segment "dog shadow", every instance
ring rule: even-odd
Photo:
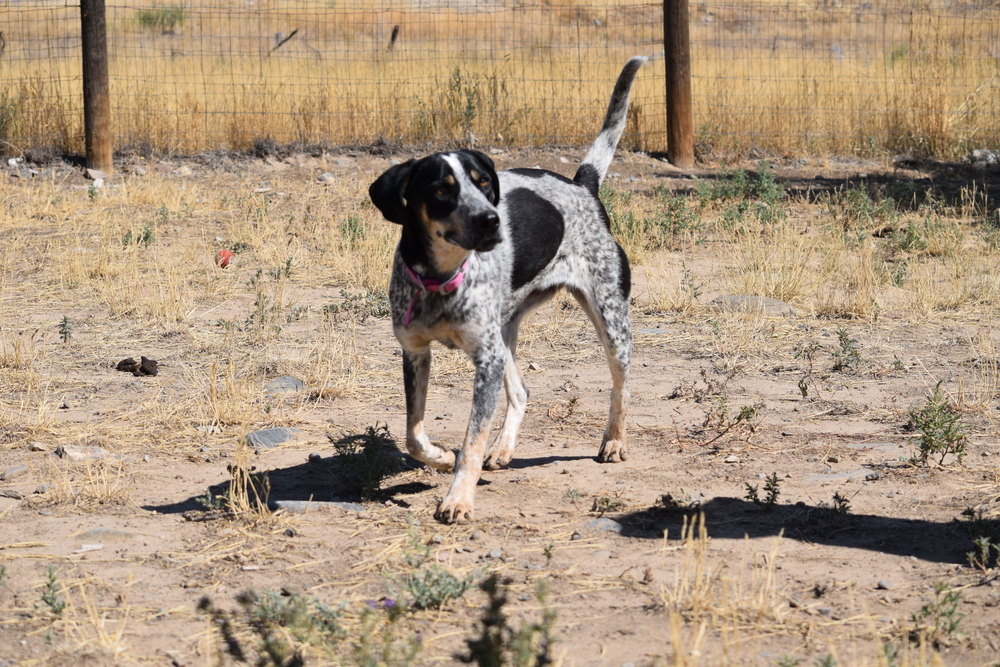
[[[616,519],[622,525],[622,536],[651,539],[680,539],[685,521],[689,522],[700,513],[704,513],[706,530],[712,538],[760,538],[782,534],[787,538],[808,543],[865,550],[916,558],[931,562],[964,564],[973,545],[969,527],[958,520],[940,522],[837,511],[834,507],[813,506],[800,502],[793,505],[776,505],[770,508],[762,507],[748,501],[729,497],[717,497],[695,508],[657,506],[626,514]],[[1000,527],[1000,521],[991,527],[994,532]]]

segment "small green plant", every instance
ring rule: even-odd
[[[654,192],[657,208],[650,222],[652,241],[651,245],[655,248],[671,248],[676,246],[678,239],[684,236],[703,231],[704,225],[696,211],[689,206],[689,197],[675,192],[662,185],[656,188]]]
[[[895,203],[892,199],[883,197],[874,199],[864,187],[841,190],[831,195],[824,196],[823,200],[834,221],[838,223],[846,233],[858,230],[869,231],[893,225],[899,216]]]
[[[814,662],[815,667],[837,667],[837,662],[831,653],[825,656],[817,658]]]
[[[365,229],[362,223],[361,218],[355,215],[350,215],[345,221],[341,223],[340,228],[341,233],[350,248],[352,248],[365,237]]]
[[[994,544],[989,536],[982,536],[973,540],[975,549],[967,553],[967,561],[971,567],[984,573],[997,564],[997,560],[1000,559],[1000,544]]]
[[[831,352],[834,363],[832,369],[834,372],[845,372],[858,370],[862,364],[862,358],[858,350],[859,346],[858,341],[850,336],[846,329],[840,327],[837,332],[839,347]]]
[[[369,500],[375,498],[379,492],[383,481],[402,470],[402,460],[395,442],[386,425],[368,426],[363,434],[346,435],[339,438],[328,435],[336,450],[332,472],[341,487],[341,493],[356,496],[363,500]]]
[[[412,515],[407,515],[408,532],[407,539],[407,544],[403,549],[403,558],[407,565],[412,568],[418,568],[422,566],[430,559],[431,553],[430,545],[424,541],[419,531]]]
[[[203,496],[196,497],[195,502],[202,506],[205,510],[212,511],[222,510],[226,508],[228,504],[227,499],[225,495],[220,496],[213,494],[211,488],[208,488]]]
[[[136,13],[136,19],[140,27],[147,30],[159,31],[165,34],[172,34],[186,22],[187,17],[184,6],[173,4],[165,7],[142,9]]]
[[[769,511],[774,508],[780,495],[780,486],[781,482],[776,473],[773,473],[765,479],[764,490],[766,494],[764,500],[760,499],[758,486],[747,483],[745,485],[747,492],[745,499],[752,502],[757,506]]]
[[[0,565],[0,586],[7,586],[5,581],[7,577],[7,569],[6,565]]]
[[[544,667],[555,663],[552,653],[555,642],[554,630],[556,615],[547,605],[547,585],[544,580],[539,582],[536,589],[536,596],[542,606],[542,618],[540,622],[522,624],[520,628],[512,628],[504,608],[508,601],[505,588],[511,583],[494,573],[481,583],[480,587],[488,595],[488,602],[480,621],[479,637],[466,640],[468,653],[454,656],[464,663],[474,663],[482,667]]]
[[[285,262],[274,269],[268,271],[268,275],[276,281],[280,281],[283,277],[287,279],[291,276],[293,263],[293,259],[291,257],[286,258]]]
[[[784,205],[785,193],[783,188],[777,181],[772,171],[765,166],[760,171],[753,173],[742,170],[722,173],[710,184],[703,181],[699,182],[697,190],[701,201],[708,203],[721,203],[726,205],[723,209],[721,223],[723,228],[738,231],[746,231],[742,224],[745,219],[750,218],[765,226],[783,221],[787,215]]]
[[[779,660],[775,663],[775,667],[796,667],[802,664],[803,659],[797,657],[785,655],[778,659]]]
[[[814,367],[815,355],[824,347],[815,341],[810,341],[798,345],[793,348],[793,357],[796,359],[804,359],[807,364],[807,368],[798,381],[798,387],[803,398],[808,397],[810,386],[816,387],[813,381],[815,367]]]
[[[138,246],[147,247],[155,243],[155,229],[152,222],[146,222],[138,232],[134,232],[130,228],[122,238],[122,246],[128,246],[134,244]]]
[[[335,317],[344,314],[354,317],[360,322],[366,321],[368,317],[382,318],[387,317],[391,314],[391,310],[386,292],[380,291],[355,294],[351,294],[343,289],[339,292],[343,301],[338,304],[328,304],[322,308],[325,315]]]
[[[965,455],[967,440],[964,427],[960,422],[962,414],[941,390],[940,380],[922,408],[910,410],[910,427],[920,433],[919,454],[913,461],[925,466],[932,457],[937,457],[939,466],[948,454],[954,454],[960,462]]]
[[[833,505],[832,506],[834,510],[837,514],[844,515],[849,514],[851,507],[851,503],[849,499],[838,491],[834,495],[832,501]]]
[[[460,579],[436,562],[403,576],[401,582],[411,597],[409,606],[418,610],[431,609],[439,609],[449,600],[461,598],[468,589],[479,579],[477,573],[472,573]]]
[[[64,315],[59,324],[58,330],[60,338],[64,344],[68,343],[71,340],[73,327],[71,320],[68,316]]]
[[[614,496],[609,496],[605,495],[599,496],[594,499],[591,511],[597,513],[601,516],[608,512],[614,512],[624,510],[627,504],[621,498],[619,493]]]
[[[550,565],[555,553],[555,542],[548,542],[543,548],[543,554],[545,557],[547,566]]]
[[[42,591],[41,600],[55,616],[60,616],[66,607],[66,603],[61,594],[61,586],[58,581],[57,572],[55,567],[50,565],[47,571],[47,577]]]
[[[944,582],[936,582],[934,586],[934,598],[923,605],[919,611],[911,614],[911,619],[915,626],[911,634],[918,636],[922,634],[928,641],[936,647],[951,641],[958,632],[961,621],[965,615],[958,612],[958,607],[961,601],[961,594],[953,590]]]

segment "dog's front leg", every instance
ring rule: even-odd
[[[498,335],[495,341],[483,346],[473,357],[476,368],[473,396],[473,406],[463,446],[457,457],[456,472],[451,488],[437,510],[436,518],[445,523],[464,523],[474,520],[474,494],[481,472],[491,423],[496,410],[503,385],[506,358],[502,341]]]
[[[406,447],[410,455],[432,467],[447,472],[453,469],[455,462],[455,454],[451,450],[447,450],[431,443],[424,429],[424,419],[431,358],[430,346],[415,352],[403,350],[403,370],[407,417]]]

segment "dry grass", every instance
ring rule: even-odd
[[[508,144],[585,143],[600,123],[609,86],[622,62],[634,53],[662,51],[660,3],[570,2],[471,12],[452,6],[425,10],[355,5],[321,6],[309,0],[260,4],[251,12],[229,0],[183,3],[175,26],[144,25],[138,9],[125,3],[109,2],[112,92],[118,145],[169,152],[193,152],[218,147],[249,149],[262,138],[300,145],[370,143],[374,141]],[[1000,9],[958,6],[938,0],[924,4],[926,11],[910,13],[903,4],[860,9],[844,4],[774,3],[769,0],[694,7],[692,18],[694,104],[699,146],[705,153],[741,154],[747,150],[856,153],[910,150],[953,157],[996,136],[1000,116],[989,33]],[[54,10],[37,20],[15,4],[0,9],[0,21],[13,28],[0,81],[0,139],[13,154],[41,144],[81,152],[82,131],[78,97],[79,57],[69,45],[78,28],[75,17]],[[664,149],[663,60],[655,60],[639,78],[626,146]],[[388,50],[394,26],[401,27],[399,40]],[[165,4],[146,13],[167,12],[173,5]],[[277,46],[293,29],[297,36]]]

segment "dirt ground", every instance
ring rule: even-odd
[[[997,337],[990,309],[963,308],[924,315],[897,306],[863,319],[816,317],[807,303],[794,303],[796,315],[718,311],[707,304],[727,292],[719,276],[727,248],[711,240],[659,252],[635,264],[629,459],[617,465],[596,462],[611,382],[593,330],[577,307],[560,298],[541,309],[526,327],[519,355],[531,393],[515,459],[507,469],[482,475],[473,525],[444,526],[432,516],[451,479],[408,460],[369,500],[345,494],[334,441],[385,424],[401,452],[405,421],[399,354],[387,317],[347,308],[359,285],[388,276],[372,268],[354,283],[338,278],[320,241],[298,228],[311,205],[316,230],[358,215],[364,225],[383,224],[361,203],[368,183],[400,155],[345,151],[333,155],[164,161],[131,159],[99,189],[72,167],[13,165],[1,175],[0,330],[3,335],[0,400],[0,505],[0,665],[71,664],[227,665],[219,624],[197,608],[205,596],[240,624],[238,594],[266,589],[315,598],[340,611],[347,634],[330,654],[308,653],[308,664],[362,664],[365,609],[407,600],[408,557],[427,546],[429,562],[477,580],[492,571],[510,579],[506,612],[514,626],[540,621],[543,607],[555,611],[553,656],[561,665],[988,665],[1000,660],[1000,595],[995,568],[969,566],[974,535],[992,531],[1000,453],[996,385],[971,343]],[[957,167],[844,160],[776,160],[773,169],[790,196],[789,216],[805,226],[828,213],[814,195],[869,179],[903,178],[948,192],[971,178]],[[399,640],[419,638],[418,664],[453,664],[477,630],[486,596],[476,587],[438,609],[408,611],[394,624]],[[920,433],[907,426],[938,382],[957,401],[979,391],[978,408],[962,411],[968,442],[965,460],[916,466]],[[460,354],[436,348],[428,405],[430,436],[453,447],[461,441],[470,407],[471,366]],[[647,196],[659,184],[684,193],[719,170],[676,171],[655,156],[624,153],[611,166],[615,189]],[[268,479],[272,512],[249,507],[234,516],[206,510],[205,490],[224,496],[246,462]],[[123,308],[108,289],[135,268],[145,266],[124,300],[143,304],[164,282],[191,280],[193,294],[176,316]],[[648,296],[688,271],[702,278],[696,304],[680,313],[651,309]],[[540,165],[572,176],[579,150],[495,152],[498,168]],[[97,246],[155,219],[157,240],[146,247],[122,241],[128,263],[99,268]],[[250,331],[263,286],[280,283],[286,306],[280,331]],[[249,238],[232,230],[273,223],[278,241],[252,243],[223,270],[212,263],[216,250]],[[252,452],[241,441],[248,431],[279,426],[301,429],[290,442]],[[158,360],[157,376],[116,371],[118,360],[141,355]],[[287,373],[306,382],[303,391],[268,396],[267,383]],[[57,447],[97,447],[104,458],[76,462],[55,455]],[[254,221],[248,202],[265,201],[268,221]],[[267,277],[286,257],[294,258],[289,274]],[[251,648],[256,638],[244,623],[236,634]],[[549,586],[544,605],[534,593],[540,579]],[[183,294],[163,293],[157,302],[185,302]],[[836,351],[858,356],[838,369]],[[66,277],[77,262],[84,264],[77,283]],[[977,174],[989,196],[992,175]],[[978,506],[983,518],[962,516]],[[812,342],[812,362],[800,354]]]

